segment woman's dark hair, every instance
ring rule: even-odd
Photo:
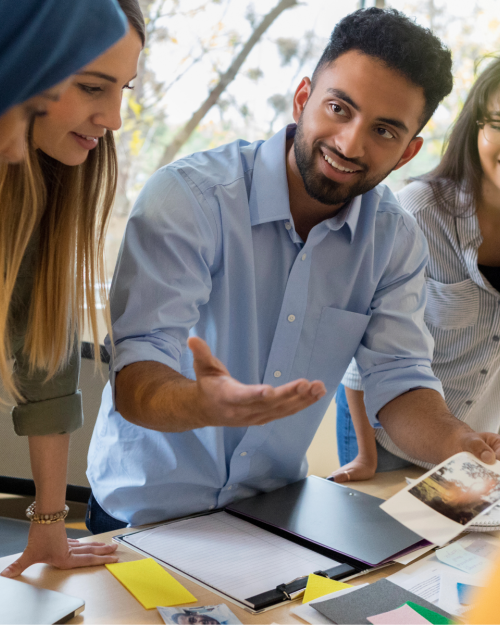
[[[142,46],[144,47],[146,40],[146,29],[143,14],[139,4],[139,0],[118,0],[118,3],[131,25],[138,34],[142,42]]]
[[[425,105],[420,121],[420,130],[428,121],[443,98],[451,92],[453,84],[451,71],[452,63],[450,52],[431,31],[420,26],[402,13],[394,9],[381,9],[372,7],[367,9],[361,9],[348,15],[338,22],[331,35],[330,40],[321,57],[313,74],[312,81],[313,89],[318,75],[324,67],[352,49],[380,60],[389,68],[398,72],[412,83],[423,88]]]
[[[441,162],[436,168],[427,174],[416,178],[429,183],[433,190],[437,204],[457,215],[461,209],[463,215],[463,208],[458,200],[458,194],[446,194],[447,182],[454,182],[455,188],[471,198],[470,206],[475,207],[481,198],[483,174],[478,149],[478,137],[479,127],[477,122],[483,122],[488,120],[488,103],[490,99],[500,88],[500,57],[496,56],[481,59],[491,58],[493,59],[484,71],[479,75],[469,93],[461,112],[455,122],[449,135],[444,144]]]

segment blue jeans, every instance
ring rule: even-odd
[[[337,390],[336,397],[336,403],[337,407],[336,416],[337,443],[340,465],[342,466],[352,461],[358,455],[358,446],[355,432],[347,400],[344,386],[340,384]],[[413,466],[412,463],[398,457],[385,449],[377,441],[377,472],[383,472],[397,470],[409,466]]]
[[[100,506],[94,497],[92,493],[91,493],[87,509],[85,522],[88,529],[93,534],[98,534],[127,527],[127,523],[117,520],[105,512]]]

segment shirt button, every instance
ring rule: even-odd
[[[291,323],[295,321],[295,316],[292,314],[288,316],[288,321]]]
[[[212,505],[209,507],[209,510],[213,510],[215,507],[216,506]]]
[[[245,451],[243,452],[242,453],[241,451],[240,456],[243,457],[247,455],[247,452]]]
[[[274,373],[274,377],[277,378],[281,377],[282,373],[281,375],[281,371],[275,371]]]
[[[500,341],[500,337],[498,335],[494,335],[492,338],[493,341],[496,342]]]
[[[301,258],[303,262],[304,260],[305,262],[305,258],[306,260],[307,255],[308,254],[304,253]]]
[[[472,400],[468,400],[464,403],[467,405],[471,405],[473,402]]]
[[[481,374],[486,375],[488,372],[488,370],[486,369],[482,369],[480,372]]]
[[[289,230],[293,227],[292,226],[290,222],[286,222],[285,224],[285,228],[288,230]]]

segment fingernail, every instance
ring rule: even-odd
[[[484,462],[488,464],[493,464],[495,461],[495,457],[493,453],[493,452],[485,450],[481,453],[481,457],[480,459]]]

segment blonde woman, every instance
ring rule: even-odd
[[[144,23],[137,0],[118,0],[131,26],[128,32],[116,45],[72,76],[68,88],[46,116],[36,119],[30,129],[25,163],[0,167],[0,206],[7,207],[0,219],[0,319],[0,377],[18,403],[12,412],[16,434],[28,436],[33,473],[37,490],[35,506],[27,514],[34,521],[47,516],[51,524],[32,523],[27,548],[19,559],[2,572],[4,576],[15,577],[34,562],[46,562],[63,569],[117,561],[112,548],[98,543],[80,545],[77,541],[67,540],[63,520],[66,514],[65,499],[69,435],[82,424],[81,396],[78,390],[79,354],[78,334],[88,321],[98,347],[95,286],[103,283],[103,250],[105,231],[112,205],[116,184],[116,155],[112,132],[120,127],[120,108],[122,92],[136,75],[138,58],[144,43]],[[10,374],[8,362],[12,356],[15,362],[14,373]],[[84,316],[84,299],[89,313]]]

